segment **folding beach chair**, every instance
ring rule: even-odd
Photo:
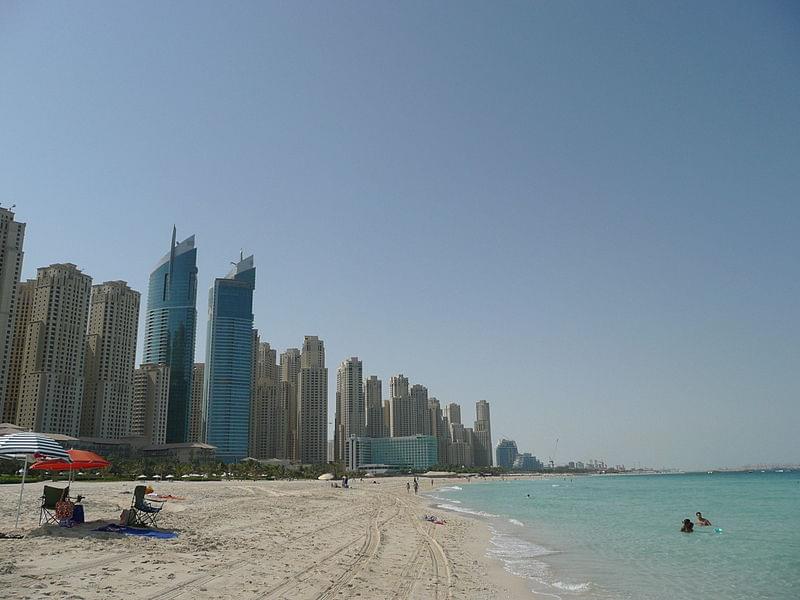
[[[157,527],[157,518],[163,506],[159,504],[153,504],[145,499],[146,485],[137,485],[134,490],[131,508],[128,515],[128,525],[136,527]]]
[[[45,524],[54,523],[58,522],[56,515],[56,504],[69,497],[69,487],[63,488],[45,485],[43,489],[43,494],[41,498],[41,502],[39,518],[39,523],[41,526],[43,519]]]

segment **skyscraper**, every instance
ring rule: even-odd
[[[282,405],[286,406],[288,417],[287,425],[286,458],[299,461],[297,421],[298,409],[297,391],[298,387],[298,376],[300,372],[300,350],[296,348],[289,348],[280,355],[280,385],[279,392]]]
[[[410,393],[413,417],[413,434],[430,435],[430,421],[428,409],[428,391],[425,386],[418,384],[414,384],[410,389]]]
[[[366,436],[373,438],[384,437],[388,436],[388,432],[384,426],[384,418],[382,400],[382,382],[378,377],[373,375],[368,378],[364,384],[365,392],[366,414]]]
[[[15,311],[15,300],[21,271],[23,256],[23,244],[25,229],[25,224],[14,220],[15,215],[12,211],[0,207],[0,415],[7,413],[2,405],[6,396],[9,355],[13,341],[13,323]]]
[[[474,431],[475,447],[473,450],[473,458],[475,466],[492,466],[492,449],[489,402],[480,399],[476,404],[476,419],[474,425]]]
[[[226,462],[234,462],[246,457],[249,449],[249,428],[252,377],[253,371],[253,318],[252,305],[256,271],[254,266],[253,255],[239,260],[225,278],[216,278],[209,295],[209,313],[204,396],[205,442],[217,447],[217,457]]]
[[[287,458],[288,424],[288,408],[281,394],[279,367],[276,363],[276,351],[266,342],[259,342],[257,351],[255,380],[251,413],[250,456],[258,459]]]
[[[134,373],[134,397],[131,421],[131,435],[143,437],[151,444],[159,445],[166,442],[168,419],[168,405],[170,389],[170,374],[168,365],[142,364]]]
[[[297,409],[298,452],[300,462],[308,464],[318,464],[327,462],[328,373],[325,364],[324,343],[315,336],[305,336],[301,358],[301,368],[298,376]]]
[[[454,403],[450,403],[445,406],[444,411],[444,417],[448,419],[449,424],[462,424],[461,416],[461,412],[460,405]]]
[[[194,363],[192,373],[191,395],[189,432],[187,439],[188,442],[205,442],[203,426],[203,399],[205,379],[205,363]]]
[[[81,435],[87,437],[118,438],[130,435],[133,395],[133,374],[135,363],[140,301],[140,293],[131,289],[125,281],[110,281],[92,287],[85,359],[85,379],[81,421]]]
[[[23,370],[27,329],[30,321],[35,290],[36,280],[28,280],[17,284],[17,290],[14,303],[14,310],[11,347],[8,354],[5,399],[0,416],[0,422],[17,423],[17,415],[21,378]]]
[[[496,449],[496,463],[498,467],[509,469],[513,468],[514,463],[518,455],[518,449],[515,441],[502,438],[498,443]]]
[[[49,265],[38,269],[30,321],[27,328],[19,397],[17,425],[37,431],[78,436],[84,383],[84,361],[86,342],[86,329],[92,278],[81,272],[73,263]]]
[[[195,239],[193,235],[176,244],[176,231],[173,227],[170,251],[162,257],[150,276],[148,292],[148,306],[145,329],[143,362],[149,364],[166,364],[170,369],[166,433],[166,442],[187,442],[189,427],[189,412],[191,400],[197,314],[196,309],[197,276]]]
[[[409,381],[402,373],[392,377],[390,381],[391,404],[390,417],[390,429],[391,437],[401,437],[413,435],[415,427],[415,417],[409,391]]]
[[[363,373],[363,362],[356,357],[351,357],[341,363],[337,371],[336,407],[334,437],[334,461],[345,461],[345,442],[351,435],[362,437],[366,434],[366,410],[362,377]]]

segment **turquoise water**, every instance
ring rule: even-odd
[[[800,600],[800,472],[758,472],[631,476],[604,476],[456,484],[431,491],[432,500],[442,509],[476,513],[489,521],[494,534],[490,554],[503,561],[507,569],[530,580],[532,589],[543,597],[621,600],[662,600],[699,599],[730,600]],[[698,510],[713,523],[713,527],[696,528],[693,534],[679,533],[683,518],[693,518]]]

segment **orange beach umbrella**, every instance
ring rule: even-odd
[[[74,471],[105,468],[111,466],[111,463],[102,457],[92,452],[81,450],[71,449],[66,451],[73,462],[68,462],[62,459],[48,459],[40,460],[30,466],[30,470],[65,471]]]

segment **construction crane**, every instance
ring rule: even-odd
[[[555,461],[557,450],[559,439],[557,438],[555,442],[554,449],[552,454],[549,458],[549,466],[550,470],[555,468]]]

